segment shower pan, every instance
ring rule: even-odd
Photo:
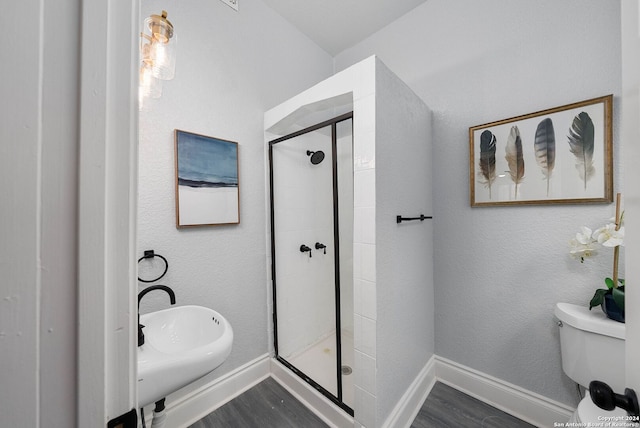
[[[275,356],[283,364],[340,407],[353,416],[354,396],[353,377],[354,352],[353,275],[353,163],[352,113],[347,113],[269,142],[271,233]]]

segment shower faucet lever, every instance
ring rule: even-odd
[[[315,245],[315,249],[320,250],[318,249],[323,249],[323,252],[326,256],[326,245],[322,244],[323,243],[316,242]]]
[[[300,247],[300,252],[309,252],[309,256],[310,258],[312,257],[311,248],[303,244]]]

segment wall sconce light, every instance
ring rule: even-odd
[[[147,97],[160,98],[162,91],[162,85],[160,80],[169,80],[173,79],[175,74],[176,48],[177,41],[173,25],[167,19],[167,12],[163,10],[161,15],[152,15],[144,20],[145,26],[144,30],[141,34],[140,52],[141,60],[139,84],[139,96],[140,106],[142,106],[143,99]]]
[[[162,94],[162,85],[161,80],[153,76],[152,67],[148,64],[143,61],[140,68],[139,85],[139,94],[141,99],[147,97],[156,98],[160,98]]]

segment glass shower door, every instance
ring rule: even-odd
[[[331,126],[328,126],[271,145],[272,173],[272,213],[275,303],[277,316],[276,333],[277,355],[302,375],[337,397],[336,318],[334,249],[334,205]]]

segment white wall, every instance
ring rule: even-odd
[[[470,209],[468,182],[468,127],[612,93],[620,96],[620,6],[618,2],[570,0],[515,3],[507,0],[459,1],[430,0],[354,47],[335,57],[335,67],[338,71],[374,53],[433,109],[434,166],[435,330],[436,354],[564,403],[577,404],[573,384],[562,372],[557,329],[553,316],[553,305],[559,301],[586,304],[609,270],[611,258],[605,255],[581,265],[568,257],[568,241],[581,225],[598,226],[612,216],[614,208],[610,205],[534,206]],[[618,113],[614,113],[614,190],[622,191],[620,162],[622,141],[617,138]]]
[[[266,312],[270,297],[265,286],[267,276],[266,249],[265,185],[263,115],[269,108],[331,74],[332,70],[331,58],[260,1],[241,2],[239,13],[218,1],[195,0],[187,3],[175,0],[144,0],[141,17],[166,10],[178,36],[176,75],[173,81],[164,82],[162,98],[147,100],[140,115],[138,250],[152,249],[169,259],[169,271],[161,283],[174,288],[178,305],[199,304],[213,308],[228,318],[235,331],[232,354],[221,367],[191,387],[197,387],[269,351],[271,314]],[[175,226],[175,185],[173,132],[174,128],[239,142],[240,224],[177,230]],[[140,309],[144,313],[168,306],[168,296],[154,292],[146,296]]]
[[[2,277],[0,289],[0,418],[3,426],[56,427],[76,426],[76,365],[77,291],[77,158],[78,132],[80,1],[66,0],[55,5],[37,1],[11,3],[3,16],[2,25],[12,40],[0,50],[0,61],[3,65],[0,94],[4,101],[0,106],[0,199],[0,270]]]
[[[431,113],[425,104],[381,62],[377,60],[376,69],[375,211],[376,233],[375,239],[376,265],[376,347],[374,356],[376,360],[376,412],[377,424],[368,426],[382,426],[394,408],[432,356],[434,349],[433,220],[396,223],[396,216],[415,217],[421,214],[431,216],[434,205],[432,201],[432,140]]]

